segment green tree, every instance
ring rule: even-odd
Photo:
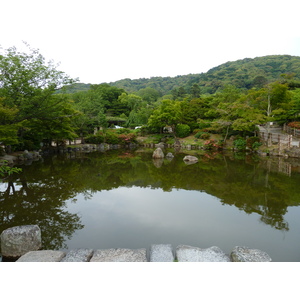
[[[18,126],[18,137],[19,143],[22,139],[20,133],[31,130],[39,123],[38,131],[32,132],[33,135],[44,130],[50,122],[57,122],[58,126],[55,131],[60,130],[60,137],[69,136],[72,129],[66,130],[65,126],[74,113],[69,104],[65,96],[64,97],[54,94],[56,90],[61,88],[65,85],[73,83],[75,80],[70,78],[62,72],[57,70],[57,66],[52,61],[46,62],[44,57],[40,54],[38,50],[32,49],[28,45],[28,52],[20,52],[14,47],[4,50],[0,57],[0,96],[2,99],[2,105],[5,109],[14,110],[13,118],[0,125],[6,126],[8,131],[10,130],[12,139],[10,142],[15,144],[15,131]],[[59,124],[63,125],[59,128]]]
[[[161,97],[161,93],[155,89],[153,88],[148,87],[146,88],[140,89],[137,93],[137,95],[141,97],[141,98],[149,104],[153,104],[155,102]]]
[[[180,106],[180,102],[167,99],[166,100],[162,100],[161,104],[159,105],[157,109],[155,109],[150,117],[149,116],[148,125],[149,127],[155,129],[159,129],[162,134],[162,132],[164,127],[169,126],[172,128],[174,134],[176,124],[179,123],[182,117]]]
[[[191,94],[192,98],[199,98],[200,96],[201,90],[198,84],[194,83],[191,88]]]

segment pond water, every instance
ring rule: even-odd
[[[172,160],[152,160],[153,149],[140,149],[127,151],[112,150],[104,152],[83,153],[48,156],[29,165],[22,165],[23,172],[0,184],[0,231],[13,226],[32,224],[38,224],[41,229],[44,249],[58,249],[63,250],[77,248],[105,249],[110,248],[149,248],[151,244],[172,244],[174,248],[182,244],[204,248],[216,245],[229,254],[234,246],[245,246],[262,250],[268,253],[274,261],[300,261],[300,161],[283,160],[282,158],[260,158],[252,156],[198,155],[199,163],[189,165],[183,162],[184,153],[176,153]]]

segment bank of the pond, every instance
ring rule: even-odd
[[[69,251],[39,250],[42,246],[41,230],[38,225],[23,225],[9,228],[3,231],[0,236],[0,240],[1,252],[5,260],[9,261],[24,262],[172,262],[176,261],[181,262],[270,262],[272,260],[268,254],[258,249],[251,249],[247,247],[234,247],[229,255],[224,252],[217,246],[213,246],[206,249],[184,245],[177,246],[175,252],[171,244],[151,244],[149,252],[146,248],[136,249],[126,249],[122,248],[110,249],[73,249]]]

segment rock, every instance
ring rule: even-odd
[[[16,262],[60,262],[66,254],[62,251],[46,250],[41,250],[39,251],[31,251],[25,254],[19,258]]]
[[[267,253],[257,249],[251,249],[247,247],[243,247],[237,246],[232,250],[231,254],[231,258],[233,262],[271,262],[272,260],[268,254]]]
[[[150,262],[173,262],[174,260],[173,249],[171,245],[169,244],[157,244],[155,245],[151,245],[150,250]]]
[[[177,139],[176,138],[174,145],[175,148],[180,148],[181,146],[181,144],[179,140]]]
[[[194,156],[188,155],[184,157],[183,160],[185,161],[194,162],[198,162],[198,158]]]
[[[198,158],[194,156],[188,155],[183,158],[183,159],[186,164],[194,164],[198,162]]]
[[[229,256],[224,253],[221,249],[215,246],[205,249],[194,247],[183,245],[181,245],[176,248],[176,258],[177,258],[179,262],[230,262],[230,260]]]
[[[163,142],[159,142],[161,143],[155,144],[155,147],[163,149],[165,148],[165,144]]]
[[[40,250],[42,244],[41,239],[41,233],[40,228],[36,225],[24,225],[22,226],[18,226],[6,229],[2,232],[1,237],[1,252],[3,257],[17,258],[21,256],[30,251]]]
[[[93,249],[72,249],[74,250],[70,250],[62,260],[62,262],[89,262],[93,254]]]
[[[146,249],[138,249],[134,250],[128,249],[123,249],[117,248],[119,249],[114,249],[96,250],[94,253],[93,257],[91,258],[90,262],[146,262],[147,260],[146,253]]]
[[[174,159],[174,155],[170,152],[168,154],[167,152],[166,158],[172,159],[173,157]]]
[[[157,159],[159,159],[164,158],[164,154],[161,148],[159,146],[153,153],[152,158]]]

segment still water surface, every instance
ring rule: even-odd
[[[170,243],[174,247],[183,244],[204,248],[216,245],[229,254],[234,246],[246,246],[266,251],[274,261],[300,261],[300,175],[298,165],[300,161],[284,161],[278,158],[272,159],[261,159],[253,157],[199,156],[199,163],[188,165],[183,162],[184,153],[177,153],[173,160],[152,161],[151,151],[138,151],[111,151],[103,153],[96,152],[73,157],[66,155],[48,157],[41,161],[22,166],[23,172],[0,184],[0,208],[1,216],[0,231],[13,226],[29,224],[38,224],[42,231],[44,249],[55,249],[90,248],[95,249],[118,248],[149,248],[151,244]]]

